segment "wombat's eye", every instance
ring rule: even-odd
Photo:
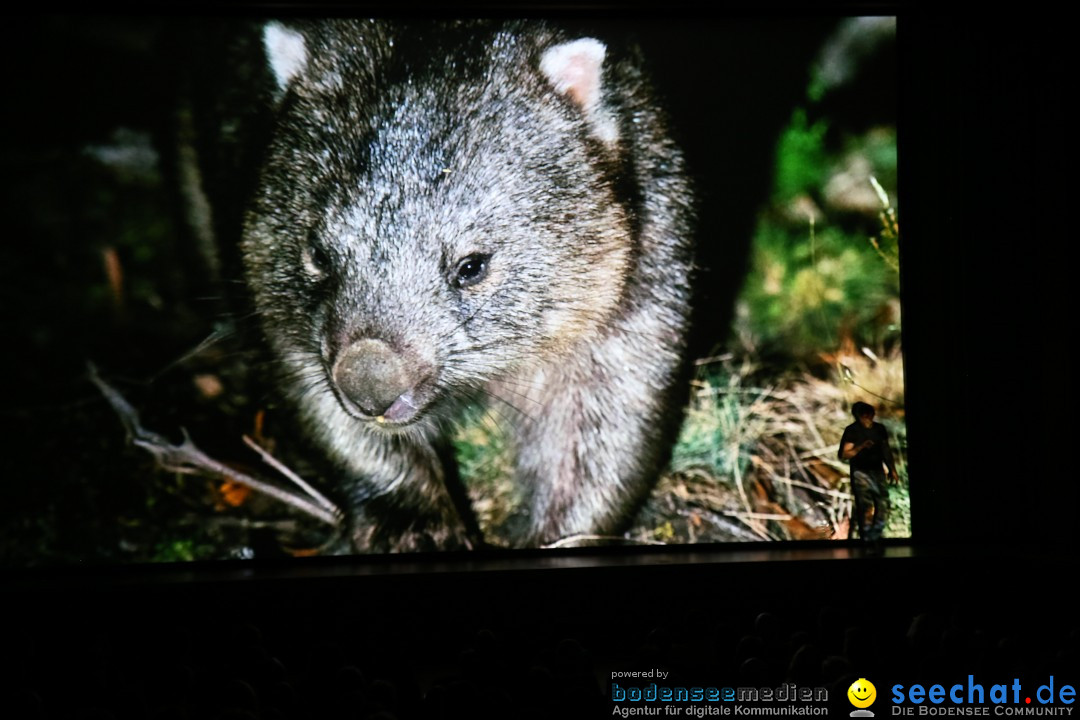
[[[311,276],[316,279],[322,279],[328,274],[330,267],[330,260],[325,250],[313,242],[309,242],[303,247],[302,258],[305,271]]]
[[[482,281],[487,275],[491,256],[487,254],[474,254],[465,258],[458,264],[455,277],[453,281],[454,285],[459,288],[464,288],[472,286]]]

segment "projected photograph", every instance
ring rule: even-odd
[[[911,532],[901,324],[901,208],[898,194],[896,21],[890,17],[642,22],[587,19],[484,20],[97,18],[53,16],[9,50],[28,71],[14,82],[20,112],[3,154],[11,227],[4,262],[12,368],[5,407],[7,478],[0,493],[0,563],[17,566],[610,547],[910,538]]]

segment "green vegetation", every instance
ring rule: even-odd
[[[844,333],[850,333],[859,344],[879,344],[884,340],[898,337],[899,326],[894,321],[879,327],[879,320],[888,310],[889,303],[898,297],[898,277],[896,272],[879,258],[866,238],[854,236],[834,227],[816,228],[812,220],[801,228],[763,219],[756,239],[751,273],[741,296],[743,329],[768,349],[780,349],[797,357],[803,357],[836,347]]]
[[[821,186],[826,172],[825,151],[823,141],[828,125],[823,119],[809,125],[805,109],[799,108],[794,113],[778,144],[774,194],[778,200],[787,201]]]
[[[453,441],[461,477],[467,482],[473,508],[489,542],[496,545],[506,544],[505,529],[517,504],[517,489],[512,480],[511,452],[505,424],[500,413],[510,409],[496,407],[484,410],[478,407],[472,408],[461,421]]]
[[[751,269],[740,299],[740,334],[753,340],[754,348],[786,354],[798,360],[834,350],[847,338],[859,346],[884,347],[899,341],[898,302],[899,295],[898,248],[895,213],[885,187],[895,188],[896,162],[895,131],[879,129],[845,142],[843,152],[826,152],[823,120],[808,127],[804,111],[797,111],[779,144],[773,205],[760,218],[754,244]]]

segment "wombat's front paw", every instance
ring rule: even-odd
[[[361,553],[429,552],[453,550],[474,550],[482,545],[482,539],[470,537],[464,528],[456,528],[444,525],[426,524],[419,527],[415,525],[398,531],[372,524],[353,523],[351,537],[354,552]]]

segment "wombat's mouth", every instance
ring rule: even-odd
[[[411,425],[417,422],[423,417],[426,404],[418,401],[414,392],[410,390],[398,396],[380,415],[365,411],[339,391],[335,393],[343,409],[352,417],[360,421],[389,429]]]

